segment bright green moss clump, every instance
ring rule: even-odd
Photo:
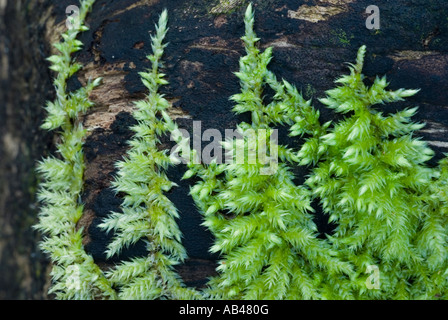
[[[344,297],[343,279],[352,272],[350,265],[340,260],[337,251],[331,249],[328,243],[317,238],[316,227],[312,221],[311,194],[306,188],[294,184],[290,166],[294,159],[293,151],[281,146],[281,158],[286,161],[277,163],[277,146],[273,140],[273,125],[285,121],[305,101],[298,96],[289,96],[284,84],[278,83],[272,74],[266,70],[271,57],[271,48],[261,53],[256,47],[257,38],[253,30],[254,16],[250,5],[245,14],[246,32],[243,38],[247,55],[240,59],[240,71],[236,73],[241,83],[241,92],[231,98],[237,103],[233,110],[237,112],[251,112],[252,123],[240,123],[238,128],[242,138],[224,143],[225,150],[233,157],[231,163],[211,164],[208,168],[196,170],[202,179],[190,192],[204,215],[204,223],[217,239],[211,250],[222,255],[218,269],[219,275],[211,281],[209,294],[213,297],[223,299],[321,299],[329,292],[336,290]],[[280,91],[270,105],[263,105],[263,88],[266,84]],[[252,164],[248,158],[239,164],[238,150],[243,150],[246,155],[257,155]],[[289,84],[289,90],[296,92]],[[260,157],[260,150],[266,157]]]
[[[438,174],[436,170],[429,168],[425,163],[433,156],[433,152],[424,141],[412,135],[424,125],[410,122],[417,109],[407,109],[386,116],[378,109],[377,105],[399,101],[416,94],[417,90],[386,90],[388,84],[385,77],[376,79],[370,87],[364,84],[362,70],[365,51],[364,46],[359,49],[356,64],[350,66],[350,74],[335,80],[340,86],[327,92],[327,97],[320,100],[323,104],[339,113],[348,115],[341,121],[336,123],[325,135],[312,138],[305,143],[299,155],[308,161],[319,159],[306,183],[320,201],[330,220],[338,226],[329,239],[333,248],[343,255],[344,259],[356,265],[357,275],[352,282],[355,298],[408,299],[422,298],[429,299],[446,294],[447,243],[447,215],[441,212],[443,194],[437,201],[438,207],[431,207],[428,202],[434,204],[429,191],[440,193],[443,187],[432,183]],[[378,268],[381,285],[378,290],[368,290],[366,284],[369,265]],[[441,181],[447,182],[445,176]]]

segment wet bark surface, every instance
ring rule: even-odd
[[[172,105],[171,114],[181,127],[193,134],[193,121],[201,121],[201,129],[217,128],[224,134],[224,129],[234,129],[237,123],[247,119],[246,115],[236,116],[231,112],[233,104],[228,98],[239,91],[239,84],[234,72],[238,70],[238,59],[245,53],[240,38],[244,34],[243,13],[248,1],[200,0],[189,1],[123,0],[97,0],[87,20],[90,30],[79,36],[85,47],[75,57],[86,66],[69,81],[69,89],[74,90],[90,78],[103,77],[103,84],[92,93],[91,98],[96,104],[82,119],[89,133],[85,143],[86,168],[84,193],[85,211],[79,226],[85,229],[84,245],[97,263],[106,268],[123,259],[145,254],[144,247],[138,243],[118,257],[106,259],[104,251],[112,235],[101,231],[97,226],[110,212],[119,210],[121,200],[110,187],[115,171],[114,163],[125,154],[132,133],[128,128],[136,121],[132,118],[133,102],[144,97],[146,92],[138,73],[151,65],[145,56],[151,53],[150,37],[161,10],[168,8],[169,24],[164,70],[170,83],[162,90]],[[419,133],[437,151],[432,165],[448,151],[448,6],[444,0],[392,1],[379,5],[381,25],[379,30],[368,30],[365,25],[368,1],[316,0],[312,1],[267,0],[254,2],[257,34],[262,48],[273,46],[274,57],[269,67],[278,77],[286,79],[301,89],[306,98],[313,98],[314,105],[321,110],[322,121],[335,119],[335,115],[321,106],[317,100],[325,91],[334,87],[334,79],[347,72],[346,62],[354,62],[357,50],[363,44],[368,45],[364,72],[370,82],[377,76],[387,75],[391,89],[406,88],[422,88],[418,94],[405,102],[382,106],[385,113],[416,105],[421,108],[414,120],[427,122],[427,126]],[[0,297],[31,298],[45,298],[44,282],[46,262],[36,248],[37,236],[29,227],[36,222],[35,197],[36,178],[31,169],[41,156],[52,152],[52,137],[38,129],[44,115],[41,107],[52,98],[51,77],[43,58],[51,53],[50,43],[56,41],[65,24],[65,7],[74,4],[72,0],[52,1],[0,1],[0,11],[5,19],[0,22],[1,91],[0,148],[2,159],[0,170],[0,224],[0,267],[10,275],[0,274]],[[193,181],[179,180],[186,168],[181,164],[169,170],[169,177],[180,185],[167,194],[179,210],[179,222],[189,259],[177,269],[188,285],[202,287],[214,272],[218,257],[209,253],[213,238],[201,224],[202,219],[188,193]],[[298,146],[299,141],[288,138],[284,128],[280,128],[280,143]],[[323,234],[332,230],[318,212],[315,218]],[[302,181],[307,172],[305,168],[296,170],[297,180]],[[7,43],[11,51],[4,53]],[[5,60],[9,71],[4,70]],[[25,3],[36,11],[26,8]]]

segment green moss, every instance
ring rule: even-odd
[[[331,34],[333,38],[331,40],[333,43],[342,45],[343,47],[347,47],[351,45],[351,40],[355,37],[352,35],[348,35],[344,30],[340,29],[335,29],[337,30],[331,30],[330,34]]]
[[[238,128],[241,138],[224,143],[225,151],[233,155],[231,162],[206,166],[190,164],[189,177],[193,172],[202,179],[191,188],[191,194],[204,216],[204,224],[213,234],[216,240],[211,250],[220,254],[222,259],[218,268],[218,276],[212,279],[206,292],[213,298],[224,299],[321,299],[334,290],[344,297],[349,293],[342,289],[338,277],[343,278],[351,273],[351,266],[340,260],[337,253],[324,241],[318,238],[311,214],[311,193],[305,188],[294,184],[290,166],[297,160],[294,151],[284,146],[272,146],[275,124],[290,124],[294,118],[316,119],[317,114],[309,108],[309,102],[305,101],[294,87],[287,82],[279,82],[267,66],[272,57],[272,47],[261,53],[257,47],[258,38],[253,30],[254,16],[250,4],[245,15],[245,34],[243,38],[247,55],[240,59],[240,70],[236,74],[241,84],[241,92],[230,97],[236,104],[233,110],[237,113],[251,113],[252,123],[239,123]],[[239,150],[244,150],[244,154],[258,154],[265,146],[270,146],[265,159],[259,158],[251,164],[246,157],[242,162],[238,157]],[[268,85],[275,92],[274,101],[267,105],[263,105],[263,88]],[[251,141],[251,132],[257,136],[258,143]]]
[[[48,102],[46,108],[47,116],[41,128],[49,130],[59,130],[60,141],[57,145],[57,155],[43,159],[39,164],[37,170],[43,176],[37,193],[40,203],[39,222],[35,227],[46,235],[39,247],[50,256],[53,264],[51,275],[53,281],[49,293],[54,293],[58,299],[80,299],[115,298],[115,292],[101,270],[94,262],[91,256],[84,251],[82,243],[82,230],[77,230],[77,223],[82,216],[83,205],[80,201],[83,186],[84,162],[84,157],[82,148],[85,131],[78,119],[79,114],[84,112],[94,104],[88,99],[89,92],[100,83],[99,78],[74,92],[68,93],[66,89],[68,79],[83,66],[73,61],[70,56],[81,49],[82,43],[76,39],[78,34],[88,29],[84,24],[85,17],[93,4],[95,0],[85,0],[80,3],[79,25],[68,30],[62,34],[63,42],[54,44],[59,53],[48,58],[51,63],[50,69],[56,72],[54,83],[56,94],[56,100]]]
[[[367,47],[360,47],[355,63],[349,65],[350,73],[336,80],[337,87],[328,91],[320,103],[342,116],[342,120],[321,124],[318,111],[287,81],[278,79],[268,68],[272,55],[272,47],[260,52],[254,28],[254,15],[250,4],[245,13],[245,33],[243,37],[246,53],[240,60],[240,70],[236,73],[242,89],[230,98],[235,104],[232,112],[250,114],[251,120],[237,125],[240,138],[222,143],[233,161],[222,163],[200,164],[196,154],[168,114],[169,103],[157,90],[167,82],[159,71],[165,46],[163,41],[167,28],[167,12],[162,13],[152,40],[151,70],[139,73],[149,92],[145,99],[136,103],[134,135],[125,159],[117,163],[118,173],[112,187],[124,194],[122,212],[113,214],[100,226],[116,233],[108,248],[108,257],[118,253],[123,248],[140,240],[145,241],[149,254],[118,265],[104,274],[82,247],[82,231],[76,228],[83,211],[81,197],[84,169],[83,140],[86,133],[77,117],[93,106],[87,95],[100,81],[94,81],[74,92],[66,93],[67,79],[83,66],[71,60],[71,54],[81,49],[82,43],[75,38],[86,29],[81,22],[80,28],[63,33],[64,42],[54,44],[60,53],[49,58],[55,77],[56,99],[45,106],[48,114],[42,128],[59,131],[58,154],[40,161],[38,169],[43,178],[38,191],[41,206],[37,228],[47,235],[40,247],[50,255],[53,263],[51,292],[61,299],[184,299],[201,298],[226,299],[448,299],[448,156],[433,169],[426,164],[434,152],[414,134],[424,126],[411,121],[418,108],[409,108],[385,116],[380,105],[401,101],[416,94],[418,90],[388,90],[386,77],[377,77],[371,86],[365,86],[362,71]],[[176,222],[177,210],[164,194],[175,186],[166,175],[167,168],[176,163],[164,150],[159,150],[159,137],[170,132],[189,165],[184,180],[196,176],[196,181],[190,192],[204,219],[204,224],[217,239],[210,250],[222,255],[217,274],[203,291],[186,288],[173,267],[187,257]],[[324,238],[316,232],[311,204],[313,200],[319,201],[330,222],[336,225],[335,233]],[[276,144],[275,126],[289,126],[290,136],[303,138],[303,143],[295,148]],[[295,166],[310,166],[310,174],[304,185],[296,185],[293,173]],[[349,46],[351,38],[341,29],[332,33],[340,45]],[[81,1],[81,18],[82,22],[94,1]],[[378,288],[372,288],[371,270],[378,270],[381,281]],[[262,96],[266,87],[274,93],[268,105]],[[238,158],[238,151],[256,156],[254,161]],[[305,96],[315,95],[313,87],[306,86]],[[220,1],[222,5],[241,3]]]
[[[327,97],[320,100],[323,104],[339,113],[348,115],[342,120],[334,124],[325,135],[307,139],[299,153],[305,163],[317,162],[306,182],[336,227],[335,233],[329,237],[332,247],[344,256],[344,260],[353,263],[357,275],[349,280],[355,299],[434,299],[447,296],[448,249],[447,244],[448,218],[444,213],[447,203],[444,195],[436,206],[428,192],[441,173],[425,164],[435,154],[425,142],[414,137],[414,133],[424,125],[411,122],[411,117],[415,115],[417,108],[406,109],[393,114],[385,115],[376,107],[383,104],[397,102],[416,94],[418,90],[386,90],[388,84],[385,77],[377,77],[370,88],[364,84],[362,70],[366,47],[359,48],[356,64],[350,66],[350,74],[335,80],[339,87],[327,91]],[[383,285],[380,290],[368,290],[366,283],[368,276],[366,272],[368,266],[374,266],[379,270]]]
[[[164,10],[156,27],[156,33],[152,38],[153,54],[147,57],[152,64],[151,70],[140,73],[143,82],[149,91],[146,99],[136,102],[136,111],[132,114],[139,123],[131,129],[136,133],[130,143],[131,147],[128,151],[125,159],[117,163],[118,173],[112,184],[116,192],[124,195],[122,210],[110,216],[99,226],[107,231],[114,231],[114,240],[108,245],[107,254],[110,258],[127,246],[143,239],[147,244],[148,256],[134,259],[120,264],[108,271],[107,276],[118,291],[120,299],[188,299],[199,298],[200,294],[191,289],[186,288],[172,266],[182,263],[187,256],[186,251],[181,242],[181,233],[176,223],[178,212],[174,205],[164,194],[175,185],[166,177],[166,169],[174,163],[164,151],[159,151],[157,143],[162,136],[176,127],[165,110],[171,105],[158,91],[160,86],[168,84],[158,69],[163,67],[161,59],[166,45],[163,41],[167,31],[168,11]]]

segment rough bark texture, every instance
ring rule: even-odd
[[[128,127],[134,123],[132,116],[133,101],[144,97],[145,91],[137,73],[150,65],[145,56],[150,53],[150,34],[162,9],[169,9],[168,45],[165,56],[165,72],[170,83],[163,91],[174,106],[172,115],[182,127],[192,132],[192,121],[200,119],[202,130],[210,128],[231,129],[245,117],[231,114],[232,104],[228,98],[239,90],[238,80],[233,74],[238,68],[238,59],[244,52],[240,38],[245,33],[242,16],[247,0],[191,0],[187,1],[139,0],[97,0],[87,21],[91,29],[80,36],[86,47],[75,57],[85,65],[84,69],[71,79],[69,89],[75,89],[90,77],[104,77],[103,84],[90,95],[96,106],[82,119],[89,132],[85,145],[86,163],[84,200],[85,212],[80,224],[85,230],[84,248],[105,268],[118,260],[145,253],[139,243],[120,256],[106,261],[104,250],[111,236],[100,231],[96,225],[112,211],[119,210],[120,200],[109,187],[115,171],[114,162],[122,157],[127,147],[126,142],[132,134]],[[448,5],[445,0],[397,0],[379,4],[381,19],[380,31],[365,28],[366,8],[372,1],[312,0],[264,0],[255,2],[256,30],[263,47],[274,46],[274,58],[270,66],[279,78],[284,78],[301,88],[306,97],[323,97],[324,91],[334,87],[333,79],[348,71],[344,62],[353,62],[359,45],[366,44],[368,49],[364,71],[370,81],[377,75],[387,74],[391,89],[406,88],[421,88],[420,93],[406,102],[389,105],[385,112],[416,105],[421,109],[416,119],[428,123],[421,133],[437,153],[433,165],[448,150]],[[52,136],[38,129],[44,115],[41,107],[52,98],[51,75],[44,60],[51,52],[51,46],[65,26],[65,7],[75,4],[73,0],[47,1],[0,0],[0,154],[0,298],[45,298],[48,263],[37,248],[38,235],[30,228],[36,221],[35,185],[37,180],[33,171],[36,161],[52,151]],[[213,238],[201,225],[201,218],[188,194],[190,181],[179,181],[185,169],[181,164],[169,172],[170,178],[180,185],[168,195],[181,212],[179,223],[190,259],[177,269],[188,285],[202,287],[214,272],[216,256],[207,253]],[[334,114],[322,108],[315,98],[315,102],[325,120],[334,119]],[[324,223],[325,218],[318,214],[316,219],[323,233],[332,229]],[[297,142],[286,137],[286,130],[282,130],[280,142],[292,144]],[[307,172],[297,170],[297,177],[300,182]]]
[[[30,228],[36,222],[37,204],[35,198],[37,179],[34,172],[36,161],[52,150],[52,135],[42,131],[39,126],[44,116],[42,108],[46,100],[52,99],[54,93],[51,86],[51,76],[45,59],[49,51],[49,45],[45,38],[47,20],[51,15],[49,1],[10,1],[0,0],[0,160],[0,299],[41,299],[46,297],[48,263],[38,247],[39,235]]]

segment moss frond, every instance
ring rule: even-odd
[[[34,227],[46,235],[39,247],[50,256],[53,266],[51,273],[52,279],[52,285],[49,291],[59,299],[114,299],[117,295],[101,270],[95,263],[90,255],[85,252],[82,242],[82,230],[77,228],[77,224],[82,215],[83,205],[80,201],[81,194],[83,187],[84,157],[82,148],[85,132],[77,117],[94,105],[88,98],[89,92],[99,85],[101,79],[97,79],[74,92],[66,93],[67,79],[83,67],[80,63],[73,62],[71,55],[82,49],[82,43],[76,39],[80,32],[87,30],[84,21],[87,13],[93,4],[93,0],[80,1],[81,6],[79,14],[80,23],[62,34],[63,41],[54,45],[60,52],[48,58],[51,63],[50,69],[56,72],[54,83],[56,94],[56,99],[47,103],[46,108],[47,116],[41,128],[49,130],[58,130],[62,141],[57,144],[57,155],[48,157],[39,162],[37,170],[43,180],[39,187],[38,198],[41,203],[38,223]]]
[[[181,233],[177,225],[178,212],[175,206],[164,194],[172,188],[173,184],[165,174],[165,169],[174,164],[164,151],[160,151],[157,143],[162,135],[166,134],[173,125],[166,111],[171,105],[159,92],[160,86],[168,84],[159,69],[163,67],[162,58],[165,46],[163,42],[168,29],[167,25],[168,17],[165,9],[160,15],[155,34],[151,36],[153,53],[147,56],[152,65],[148,71],[140,72],[141,80],[148,90],[147,99],[136,102],[136,111],[132,114],[139,123],[132,128],[134,136],[129,143],[131,147],[128,151],[125,159],[117,163],[118,172],[112,184],[116,192],[124,194],[122,212],[110,215],[100,226],[107,231],[113,231],[115,235],[113,240],[108,246],[107,254],[109,257],[119,253],[124,248],[142,239],[147,243],[148,256],[121,263],[108,273],[108,277],[117,288],[121,299],[163,299],[200,298],[200,294],[193,289],[186,288],[172,266],[182,263],[187,255],[181,241]]]

